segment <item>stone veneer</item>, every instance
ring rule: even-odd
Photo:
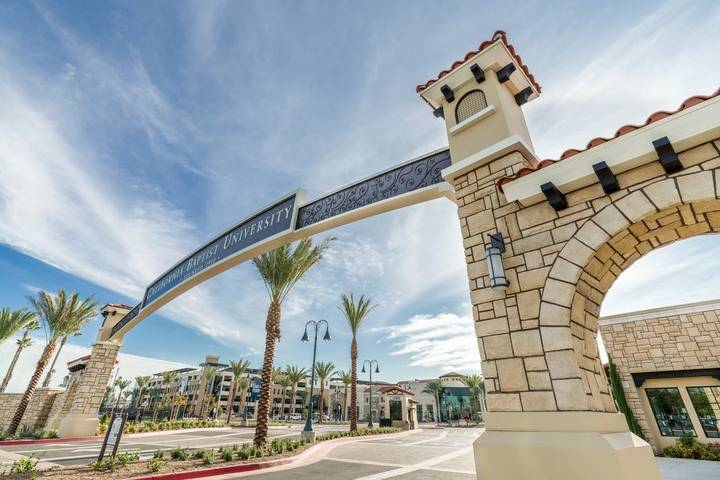
[[[621,190],[607,195],[598,183],[565,194],[569,208],[557,212],[544,200],[526,207],[516,202],[507,203],[494,184],[498,178],[515,173],[527,164],[519,153],[512,153],[453,179],[465,251],[473,311],[487,389],[488,411],[616,411],[598,355],[596,342],[599,307],[606,292],[620,273],[644,254],[657,247],[682,238],[720,230],[720,202],[718,195],[720,168],[720,142],[715,140],[678,153],[684,169],[668,176],[658,160],[616,175]],[[502,260],[511,284],[506,291],[490,289],[485,254],[489,242],[488,233],[502,232],[507,248]]]
[[[67,413],[86,416],[97,415],[107,386],[118,355],[120,345],[110,342],[98,341],[93,345],[90,358],[82,375],[82,379],[72,393],[72,399],[70,396],[65,400],[66,404],[70,404],[69,411],[66,406],[63,408]]]
[[[600,329],[604,344],[618,370],[627,400],[641,427],[645,437],[656,451],[660,450],[649,424],[653,419],[646,416],[642,406],[639,392],[632,379],[632,373],[643,372],[688,370],[712,368],[720,368],[720,300],[698,304],[662,309],[656,312],[650,311],[641,316],[634,314],[617,315],[600,319]]]
[[[41,387],[36,389],[31,401],[22,418],[21,425],[25,425],[32,430],[43,428],[45,427],[51,411],[57,399],[65,391],[63,388],[49,387]],[[23,393],[2,393],[0,396],[0,428],[6,428],[11,421],[23,396]]]

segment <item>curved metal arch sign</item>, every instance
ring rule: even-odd
[[[247,217],[197,249],[162,274],[147,287],[142,301],[110,329],[110,339],[120,337],[152,313],[187,290],[240,263],[285,244],[335,227],[402,207],[452,194],[450,188],[443,188],[442,170],[451,164],[449,150],[445,148],[409,161],[354,183],[311,202],[305,202],[305,192],[300,189],[281,198]]]

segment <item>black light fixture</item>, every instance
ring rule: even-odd
[[[608,194],[619,191],[620,187],[616,177],[606,162],[602,161],[592,166],[595,173],[598,178],[603,191]]]
[[[504,240],[501,233],[497,232],[489,235],[490,239],[490,245],[486,250],[486,257],[491,288],[495,289],[504,290],[509,286],[509,282],[505,274],[502,259],[502,255],[505,251],[505,247]]]
[[[550,205],[557,211],[565,209],[568,206],[567,201],[563,193],[551,182],[547,182],[541,186],[541,190],[546,197]]]
[[[497,78],[500,83],[504,83],[509,80],[511,75],[516,70],[515,63],[509,63],[496,72]]]
[[[453,102],[455,98],[453,90],[446,84],[442,85],[444,86],[441,86],[440,90],[444,97],[447,102]]]
[[[304,342],[309,342],[308,334],[307,333],[307,329],[306,329],[303,336],[302,335],[301,341]]]
[[[678,156],[673,147],[668,137],[666,136],[652,142],[661,163],[666,173],[671,174],[683,169],[683,166],[679,160]]]
[[[326,327],[326,330],[323,339],[325,341],[331,341],[331,337],[329,331],[329,327]]]
[[[470,71],[472,72],[475,79],[477,83],[481,83],[485,81],[485,75],[483,69],[476,63],[470,67]]]
[[[433,111],[433,115],[437,118],[443,118],[444,120],[444,110],[442,106],[440,107],[439,107]]]

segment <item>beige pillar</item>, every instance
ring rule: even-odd
[[[103,307],[102,312],[105,318],[96,342],[92,348],[91,354],[81,378],[66,400],[66,404],[70,405],[69,409],[59,421],[58,434],[62,437],[94,436],[99,422],[98,413],[113,369],[121,346],[122,338],[113,338],[109,340],[110,329],[131,309],[125,306],[109,304]]]
[[[550,273],[558,254],[577,230],[575,211],[565,212],[566,222],[545,202],[526,208],[516,202],[507,203],[494,184],[499,178],[538,165],[520,105],[539,96],[539,88],[501,34],[494,41],[434,82],[417,88],[425,100],[438,112],[443,112],[453,164],[442,172],[445,179],[453,186],[464,244],[473,313],[487,391],[486,430],[475,443],[476,471],[481,480],[505,480],[531,478],[535,480],[588,479],[619,480],[660,478],[650,445],[630,433],[623,416],[616,412],[595,346],[596,323],[570,322],[571,308],[564,299],[572,285],[554,280],[572,275],[574,265],[558,265],[552,279]],[[501,233],[507,248],[502,260],[511,285],[505,290],[491,288],[485,253],[491,233]],[[513,74],[503,75],[510,63],[515,66]]]

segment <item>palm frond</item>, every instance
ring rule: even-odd
[[[8,308],[2,308],[0,311],[0,343],[1,343],[14,335],[20,330],[25,328],[34,329],[32,327],[37,324],[36,319],[38,315],[34,312],[28,311],[24,309],[12,310]]]

